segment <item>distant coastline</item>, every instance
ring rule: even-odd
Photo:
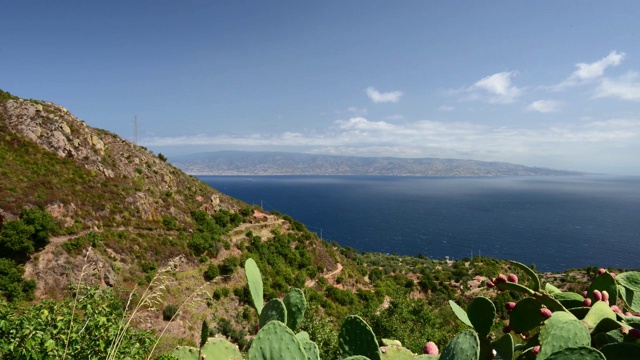
[[[502,162],[490,162],[460,159],[426,158],[364,157],[306,154],[302,153],[272,152],[220,151],[191,154],[170,159],[171,163],[188,174],[195,175],[231,175],[235,176],[284,175],[311,175],[318,176],[329,175],[358,176],[369,175],[392,176],[509,176],[580,176],[589,174],[581,172],[527,166]]]

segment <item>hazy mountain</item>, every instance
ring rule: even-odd
[[[170,159],[175,166],[190,174],[201,175],[384,175],[407,176],[522,176],[583,175],[578,172],[526,166],[502,162],[487,162],[472,160],[431,158],[358,157],[278,152],[258,152],[220,151],[216,152],[197,153]]]

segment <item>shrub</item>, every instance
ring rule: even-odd
[[[203,275],[204,279],[207,281],[211,281],[220,275],[220,271],[217,265],[213,264],[209,264]]]
[[[163,320],[166,321],[170,321],[176,314],[178,310],[178,306],[177,306],[173,304],[169,304],[164,307],[162,314],[163,314]]]

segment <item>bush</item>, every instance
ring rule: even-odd
[[[166,321],[170,321],[176,314],[178,310],[177,306],[173,304],[169,304],[164,307],[162,314],[163,312],[163,320]]]
[[[221,275],[231,275],[239,265],[239,259],[234,256],[230,256],[225,259],[224,260],[219,269]]]
[[[205,281],[211,281],[220,275],[220,271],[217,265],[213,264],[209,264],[203,275]]]

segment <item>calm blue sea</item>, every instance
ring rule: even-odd
[[[416,255],[421,253],[428,257],[441,259],[447,256],[456,259],[478,254],[536,265],[539,270],[554,271],[591,265],[639,269],[640,265],[640,177],[614,177],[596,176],[574,177],[522,177],[472,178],[353,176],[200,176],[202,180],[224,193],[252,204],[262,205],[265,210],[275,210],[290,215],[327,240],[363,251]]]

